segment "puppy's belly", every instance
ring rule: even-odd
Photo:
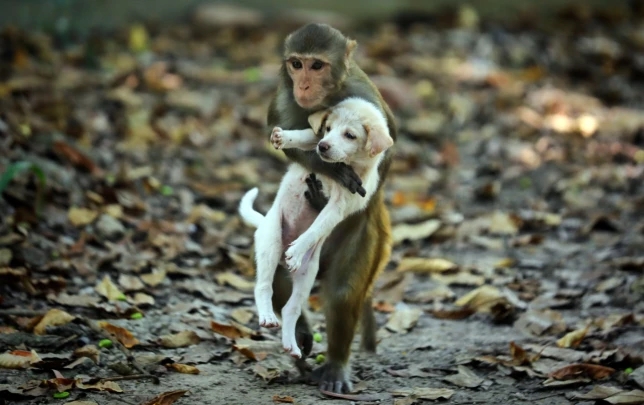
[[[315,220],[319,213],[311,207],[304,194],[308,189],[305,180],[310,173],[298,165],[294,165],[289,170],[281,186],[283,194],[280,212],[282,233],[282,241],[285,248],[307,230]],[[318,175],[318,179],[322,181],[324,194],[328,197],[328,183]]]

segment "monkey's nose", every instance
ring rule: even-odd
[[[330,145],[328,143],[324,142],[320,142],[318,145],[318,148],[320,152],[325,152],[329,150],[330,149]]]

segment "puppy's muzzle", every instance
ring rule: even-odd
[[[326,142],[323,141],[319,142],[317,147],[320,154],[325,154],[330,148],[331,146]]]

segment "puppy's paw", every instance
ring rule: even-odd
[[[279,321],[275,314],[271,312],[270,313],[260,314],[259,315],[259,325],[263,327],[269,328],[278,327],[279,325]]]
[[[285,352],[288,352],[291,356],[292,357],[296,359],[300,359],[302,356],[302,354],[297,344],[296,339],[292,336],[286,337],[288,336],[283,335],[282,341],[283,347]]]
[[[275,149],[280,149],[283,147],[284,143],[283,131],[282,128],[278,127],[274,127],[272,131],[270,139],[271,143]]]
[[[303,263],[306,250],[302,247],[302,243],[298,243],[295,240],[285,252],[285,261],[288,267],[291,272],[295,271],[301,268]]]

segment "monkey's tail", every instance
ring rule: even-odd
[[[253,204],[258,194],[258,188],[256,187],[247,192],[241,199],[238,211],[240,215],[244,220],[247,223],[257,228],[260,225],[264,218],[264,216],[257,211],[253,209]]]

